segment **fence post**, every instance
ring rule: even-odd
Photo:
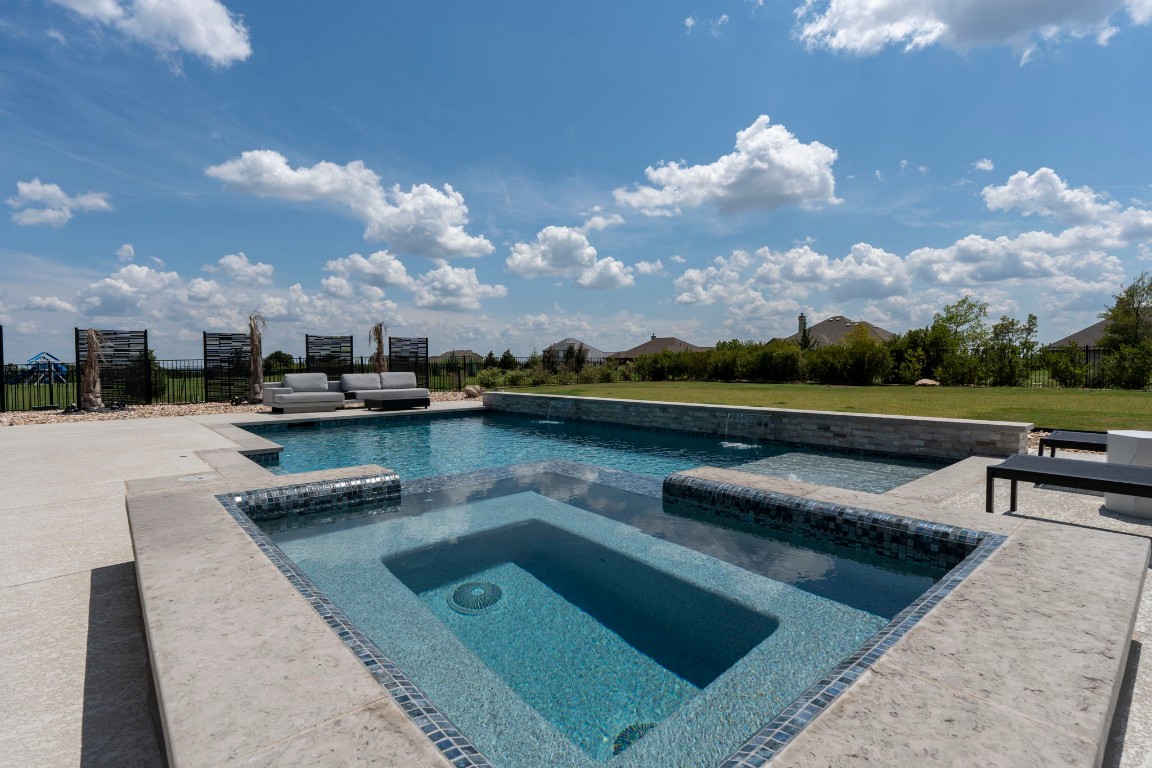
[[[7,379],[7,370],[4,363],[3,340],[3,326],[0,324],[0,414],[7,411],[6,397]]]
[[[1089,383],[1091,379],[1091,374],[1089,352],[1089,345],[1085,344],[1084,349],[1085,379],[1084,385],[1085,389],[1089,387]]]

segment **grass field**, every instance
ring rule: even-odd
[[[1113,429],[1133,429],[1152,430],[1152,392],[1113,390],[1089,390],[1022,388],[901,387],[838,387],[798,384],[779,385],[711,382],[624,382],[612,384],[580,384],[515,390],[535,393],[595,397],[705,403],[728,405],[790,408],[794,409],[1027,422],[1039,427],[1094,431]]]

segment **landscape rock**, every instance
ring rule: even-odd
[[[921,379],[915,382],[914,386],[940,386],[939,382],[934,380],[924,378],[926,379]]]
[[[473,399],[478,398],[482,396],[484,389],[477,385],[469,385],[464,388],[463,392],[466,398]]]

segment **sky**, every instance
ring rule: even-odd
[[[525,355],[569,336],[608,352],[634,347],[655,333],[709,346],[722,339],[765,340],[795,332],[801,311],[813,322],[839,314],[899,332],[929,324],[935,311],[967,294],[989,304],[989,317],[1038,315],[1042,343],[1092,324],[1120,289],[1152,265],[1152,65],[1152,0],[745,0],[557,3],[196,0],[7,0],[0,10],[0,319],[8,363],[45,351],[70,361],[73,327],[147,331],[159,359],[199,358],[202,331],[245,331],[250,312],[268,319],[264,347],[302,355],[305,334],[348,335],[367,354],[371,324],[385,322],[391,335],[428,337],[431,353],[463,348]]]

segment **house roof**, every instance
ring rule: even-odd
[[[894,336],[892,332],[865,321],[858,321],[842,316],[833,316],[808,327],[808,334],[811,341],[822,346],[826,346],[840,343],[858,325],[867,326],[870,336],[878,341],[886,341]],[[783,340],[799,343],[802,335],[798,332]]]
[[[1107,326],[1107,320],[1101,320],[1096,323],[1048,345],[1050,347],[1063,347],[1071,344],[1082,347],[1087,346],[1099,346],[1105,334]]]
[[[434,359],[444,360],[449,359],[461,359],[484,358],[484,356],[470,349],[462,349],[458,350],[449,350],[435,357]]]
[[[607,355],[612,359],[630,360],[645,354],[653,354],[668,351],[676,352],[689,351],[703,351],[708,348],[698,346],[674,337],[657,337],[654,333],[651,339],[633,348]]]
[[[604,352],[576,338],[568,337],[549,346],[544,348],[544,352],[551,350],[557,355],[563,355],[570,345],[578,349],[581,345],[587,350],[587,359],[602,359],[608,355]]]

